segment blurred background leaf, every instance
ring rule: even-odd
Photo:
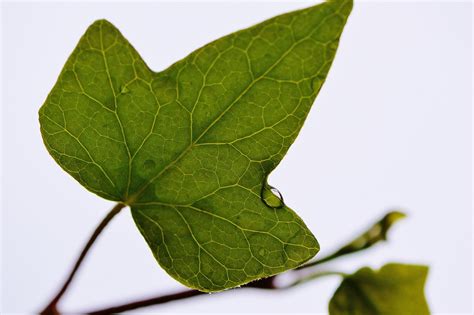
[[[318,265],[344,255],[351,254],[368,248],[381,241],[387,240],[387,234],[393,224],[401,219],[406,217],[405,213],[398,211],[390,211],[361,234],[354,239],[331,254],[327,256],[304,265],[296,269],[302,269]]]
[[[428,271],[428,266],[396,264],[392,263],[383,266],[379,271],[375,271],[367,267],[358,270],[355,274],[346,276],[330,301],[329,306],[329,311],[330,315],[343,315],[348,314],[359,315],[420,315],[429,314],[429,308],[424,293],[424,287]]]

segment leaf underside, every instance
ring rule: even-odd
[[[376,315],[382,314],[387,315],[425,315],[430,314],[428,305],[424,295],[424,288],[428,271],[427,266],[396,264],[393,263],[383,266],[380,270],[376,271],[366,267],[359,270],[354,274],[346,277],[334,294],[329,304],[329,311],[330,315]]]
[[[285,14],[219,39],[199,49],[160,73],[150,70],[137,52],[112,24],[104,20],[97,21],[88,28],[66,63],[57,82],[39,112],[42,136],[49,152],[61,167],[89,190],[104,198],[122,202],[130,206],[134,220],[160,265],[173,277],[187,286],[204,291],[220,291],[293,268],[313,257],[319,250],[318,242],[300,218],[274,195],[266,181],[269,173],[278,165],[297,135],[332,63],[341,33],[352,6],[352,1],[331,1],[310,8]]]

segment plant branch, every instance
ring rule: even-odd
[[[186,290],[176,293],[163,295],[128,303],[110,307],[89,312],[85,312],[85,314],[94,315],[102,315],[115,313],[119,313],[144,307],[166,303],[189,298],[206,294],[207,293],[196,290]],[[270,277],[261,279],[247,284],[242,287],[262,289],[278,289],[274,283],[276,276],[272,276]]]
[[[331,276],[335,275],[343,277],[348,276],[345,273],[336,271],[319,271],[321,272],[316,272],[311,274],[307,276],[302,277],[283,287],[280,288],[283,289],[287,289],[292,288],[296,286],[313,280],[322,277],[327,276]]]
[[[320,259],[315,260],[311,262],[304,264],[294,269],[294,271],[296,271],[313,267],[327,262],[335,259],[343,255],[337,252],[333,253]]]
[[[137,301],[120,305],[85,313],[91,315],[102,315],[120,313],[126,311],[133,310],[139,308],[166,303],[179,300],[190,298],[192,297],[206,294],[207,293],[195,290],[187,290],[176,293],[165,295]]]
[[[395,222],[407,216],[403,213],[398,211],[390,211],[383,216],[383,217],[368,228],[361,234],[348,243],[332,253],[324,257],[305,264],[295,269],[298,270],[309,268],[317,265],[322,264],[345,255],[356,253],[369,248],[379,243],[379,242],[387,240],[387,234]]]
[[[338,258],[342,256],[354,253],[368,248],[381,241],[386,240],[386,236],[387,232],[395,221],[405,216],[402,212],[389,212],[379,221],[374,224],[366,231],[344,246],[325,257],[308,263],[290,271],[291,273],[300,274],[298,271],[316,266]],[[107,215],[98,226],[85,246],[74,266],[69,276],[56,296],[50,303],[41,313],[58,315],[57,304],[67,289],[87,253],[102,231],[112,219],[116,215],[127,205],[118,203]],[[186,290],[176,293],[158,296],[93,311],[86,314],[100,315],[123,312],[148,306],[157,305],[180,300],[202,295],[206,293],[195,290]],[[288,284],[282,285],[277,285],[276,280],[279,275],[276,275],[249,283],[241,288],[250,288],[276,290],[288,289],[324,276],[336,275],[345,277],[345,273],[332,271],[316,271],[299,277]]]
[[[187,290],[176,293],[163,295],[115,306],[110,307],[85,313],[89,315],[103,315],[128,311],[144,307],[162,304],[203,295],[207,294],[204,292],[193,290]],[[324,271],[320,272],[316,272],[306,276],[301,277],[295,280],[288,285],[278,286],[274,283],[278,275],[273,276],[255,281],[243,286],[239,289],[249,288],[278,290],[289,289],[315,279],[325,276],[337,275],[340,276],[345,276],[345,273],[334,271]],[[229,290],[224,292],[230,292]]]
[[[117,203],[110,211],[100,223],[96,228],[84,247],[72,269],[69,275],[60,289],[56,295],[51,301],[48,305],[40,314],[60,314],[57,310],[57,305],[59,301],[64,294],[67,290],[74,277],[82,263],[88,252],[98,237],[111,220],[127,205],[121,203]]]

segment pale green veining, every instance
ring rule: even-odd
[[[69,58],[40,112],[41,131],[47,149],[61,167],[89,190],[104,198],[122,202],[130,206],[135,222],[161,266],[172,276],[187,286],[205,291],[217,291],[240,285],[293,268],[313,257],[320,250],[317,241],[301,219],[287,206],[271,208],[260,199],[268,174],[278,165],[297,135],[333,61],[341,33],[353,3],[339,0],[329,2],[279,16],[219,39],[199,49],[160,73],[150,70],[137,52],[112,24],[104,20],[97,21],[90,26]],[[264,190],[267,200],[273,199]]]

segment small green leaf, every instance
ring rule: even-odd
[[[324,257],[305,264],[296,269],[303,269],[312,267],[333,260],[342,256],[358,252],[369,248],[379,242],[387,239],[387,234],[394,223],[407,216],[404,213],[396,211],[391,211],[365,231],[350,242],[332,253]]]
[[[381,241],[387,240],[387,233],[394,223],[401,219],[407,217],[403,212],[393,211],[388,213],[381,219],[360,235],[348,244],[342,247],[332,255],[340,256],[352,253],[366,249]]]
[[[266,178],[281,160],[296,137],[333,61],[340,36],[352,6],[351,0],[337,0],[276,17],[257,25],[221,38],[197,50],[162,72],[152,72],[133,47],[112,24],[102,19],[90,26],[69,58],[56,83],[39,113],[43,139],[47,149],[60,166],[89,190],[107,199],[119,201],[129,205],[136,224],[161,266],[172,276],[185,285],[204,291],[223,290],[296,267],[314,256],[320,250],[317,241],[302,221],[267,184]]]
[[[359,270],[353,275],[346,276],[332,298],[329,304],[329,313],[332,315],[344,315],[348,314],[355,315],[378,315],[382,314],[387,315],[420,315],[429,314],[429,308],[424,295],[424,288],[428,270],[427,266],[396,264],[386,264],[378,272],[366,267]]]

